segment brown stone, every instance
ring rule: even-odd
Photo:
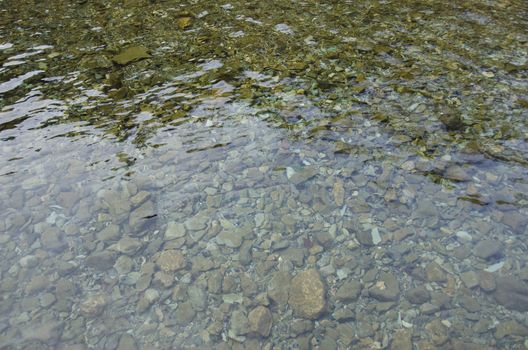
[[[293,278],[291,285],[289,300],[289,304],[297,316],[308,319],[317,319],[324,311],[326,304],[325,287],[318,272],[314,269],[310,269],[302,272]]]
[[[258,307],[254,309],[249,313],[248,318],[251,332],[257,333],[264,337],[269,336],[271,330],[272,324],[272,315],[268,308],[262,306],[258,306]]]

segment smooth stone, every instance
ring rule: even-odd
[[[268,285],[267,293],[269,298],[276,303],[280,305],[285,305],[288,301],[290,292],[291,276],[289,272],[283,271],[279,271],[274,273]]]
[[[493,274],[487,271],[480,271],[478,274],[479,286],[483,291],[487,292],[491,292],[495,290],[496,288],[496,283],[495,278]]]
[[[524,337],[528,336],[528,327],[516,321],[511,320],[507,321],[500,322],[498,326],[496,327],[495,336],[496,339],[501,339],[508,336],[515,336]]]
[[[381,272],[377,282],[368,291],[370,296],[380,301],[397,301],[399,297],[400,290],[398,281],[394,274],[385,272]]]
[[[198,215],[192,217],[185,221],[184,225],[186,229],[190,230],[191,231],[197,231],[204,230],[207,226],[207,222],[209,221],[209,217],[202,214],[198,214]]]
[[[221,245],[225,245],[232,248],[236,248],[240,247],[241,244],[243,239],[239,233],[229,230],[222,230],[216,237],[216,242]]]
[[[176,323],[180,325],[188,325],[193,320],[196,315],[196,311],[193,308],[190,302],[185,302],[181,304],[180,304],[176,310],[174,315],[176,320]]]
[[[262,306],[258,306],[249,313],[248,318],[250,331],[258,334],[264,337],[268,337],[270,333],[272,326],[273,321],[272,319],[272,315],[268,308]]]
[[[353,311],[351,309],[345,308],[338,308],[332,315],[332,316],[336,321],[340,322],[344,322],[349,320],[354,319],[355,315]]]
[[[438,263],[434,262],[428,264],[425,269],[427,281],[432,282],[436,282],[443,283],[447,281],[447,275],[445,271]]]
[[[140,231],[143,227],[153,220],[154,220],[157,215],[154,205],[152,201],[147,201],[140,206],[136,209],[131,212],[129,219],[129,226],[136,231]]]
[[[210,270],[214,267],[214,262],[209,258],[199,255],[197,256],[196,256],[191,259],[192,271],[200,272],[204,272]]]
[[[19,260],[19,265],[20,263],[21,267],[27,268],[31,268],[37,266],[39,261],[37,257],[33,255],[27,255]]]
[[[497,258],[502,256],[504,247],[501,243],[495,240],[482,240],[475,245],[474,250],[474,255],[480,258],[487,260],[493,258]]]
[[[86,256],[85,262],[88,267],[94,268],[100,270],[107,270],[113,267],[116,260],[116,253],[109,251],[103,251],[99,252],[93,253],[87,257]]]
[[[123,50],[118,54],[112,57],[112,61],[120,65],[124,65],[143,59],[150,57],[146,48],[142,46],[133,46],[127,48]]]
[[[180,238],[185,236],[186,234],[186,230],[184,224],[172,221],[168,223],[166,231],[164,236],[166,240],[170,240]]]
[[[412,337],[411,331],[406,329],[398,329],[394,334],[390,349],[393,350],[413,350]]]
[[[128,236],[125,236],[117,242],[116,247],[118,251],[126,255],[133,255],[139,251],[143,244],[143,242],[137,239],[132,238]]]
[[[116,350],[135,350],[137,349],[137,345],[135,339],[130,335],[126,333],[122,335],[120,339]]]
[[[39,298],[40,304],[43,308],[46,308],[52,305],[56,301],[56,297],[53,294],[49,293],[45,293]]]
[[[80,310],[82,314],[89,317],[93,317],[97,316],[102,313],[105,308],[107,304],[107,300],[105,296],[101,294],[96,294],[89,297],[82,302],[80,306]]]
[[[292,175],[288,176],[288,177],[293,184],[298,185],[310,179],[319,173],[319,170],[317,166],[313,165],[310,166],[306,166],[300,169],[293,172],[293,174],[291,170],[290,173]]]
[[[430,292],[426,289],[423,287],[415,287],[417,288],[412,288],[408,290],[407,289],[406,295],[405,293],[407,299],[413,304],[423,304],[431,300]]]
[[[180,251],[174,250],[166,250],[157,254],[155,261],[157,266],[162,270],[166,272],[170,272],[175,271],[182,269],[186,266],[186,260],[184,255]]]
[[[292,308],[295,314],[299,317],[310,319],[316,319],[324,312],[326,305],[326,292],[325,287],[318,272],[314,269],[310,269],[302,272],[295,276],[291,282],[290,297],[289,295],[288,303]]]
[[[477,287],[479,284],[479,277],[477,273],[473,271],[468,271],[461,274],[461,279],[467,288],[471,289]]]
[[[60,251],[64,250],[66,246],[66,242],[63,235],[60,230],[56,227],[48,227],[42,234],[40,240],[43,247],[49,250],[54,251]]]
[[[507,308],[512,310],[524,312],[528,311],[528,285],[524,282],[512,276],[503,276],[496,279],[496,289],[494,293],[495,300],[500,304]]]
[[[362,290],[362,286],[361,282],[357,281],[351,281],[349,282],[345,282],[342,286],[337,289],[335,297],[338,300],[346,302],[355,301],[359,296]]]
[[[241,310],[236,310],[231,314],[229,333],[235,337],[249,333],[250,329],[249,321],[245,313]]]
[[[97,239],[101,241],[113,241],[117,240],[120,236],[120,230],[118,225],[112,224],[106,227],[101,231],[97,234]]]

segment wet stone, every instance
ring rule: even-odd
[[[524,312],[528,311],[528,286],[527,284],[512,276],[497,277],[496,289],[494,293],[495,300],[500,304],[509,309]]]
[[[350,282],[345,282],[342,286],[338,288],[335,296],[337,300],[348,302],[357,300],[359,296],[362,289],[362,285],[361,282],[357,281],[348,281]]]
[[[437,319],[432,321],[425,326],[425,329],[429,337],[434,345],[439,346],[443,345],[449,340],[447,327],[439,320]]]
[[[393,273],[382,272],[374,285],[370,287],[368,291],[370,296],[380,301],[398,301],[400,292],[399,283],[397,279]]]
[[[516,321],[506,321],[500,322],[496,329],[495,334],[495,338],[500,339],[509,336],[517,336],[524,337],[528,336],[528,327]]]
[[[186,234],[186,230],[184,224],[172,221],[168,223],[167,228],[165,232],[165,238],[166,240],[170,240],[184,237]]]
[[[325,309],[326,303],[326,292],[325,287],[318,272],[316,270],[311,269],[302,272],[295,276],[291,282],[290,297],[289,295],[288,303],[292,308],[295,314],[300,317],[310,319],[316,319],[322,314]]]
[[[432,282],[437,282],[442,283],[447,281],[447,275],[445,271],[438,263],[434,262],[429,264],[425,267],[427,281]]]
[[[496,287],[496,283],[494,275],[492,273],[485,271],[480,271],[478,274],[478,280],[479,286],[482,290],[486,292],[490,292],[494,291]]]
[[[468,272],[463,272],[461,275],[461,279],[467,288],[474,288],[478,286],[479,284],[479,277],[477,273],[473,271],[466,271]]]
[[[184,255],[180,251],[174,250],[165,250],[158,254],[155,261],[157,266],[162,270],[167,272],[176,271],[182,269],[186,266],[186,261]]]
[[[241,237],[239,233],[229,230],[223,230],[217,235],[216,239],[217,243],[221,245],[225,245],[232,248],[239,248],[242,243],[243,238]]]
[[[283,305],[287,303],[289,298],[290,290],[291,276],[288,272],[284,271],[279,271],[274,273],[268,285],[268,289],[267,293],[270,299],[279,305]]]
[[[478,257],[486,260],[494,258],[502,257],[504,247],[500,242],[493,240],[482,240],[475,245],[474,250],[474,255]]]
[[[93,317],[97,316],[102,313],[105,308],[107,304],[107,300],[105,296],[100,294],[90,296],[83,301],[80,306],[80,310],[82,314],[89,317]]]
[[[393,339],[391,345],[391,350],[413,350],[412,337],[411,331],[403,329],[398,329],[394,334]]]
[[[406,297],[411,303],[416,304],[422,304],[426,302],[430,301],[431,297],[429,291],[423,287],[417,287],[408,290],[405,295]]]
[[[176,323],[180,325],[188,325],[194,318],[196,314],[196,312],[193,308],[190,302],[185,302],[181,304],[180,304],[176,310],[174,315]]]
[[[232,314],[230,320],[229,336],[236,339],[238,335],[239,336],[249,333],[250,329],[249,321],[244,311],[240,310],[235,310]]]
[[[49,227],[41,234],[41,243],[44,248],[54,251],[61,251],[65,249],[66,245],[63,235],[59,229],[55,227]]]
[[[272,319],[272,315],[268,308],[262,306],[258,306],[258,307],[249,312],[248,318],[250,331],[258,334],[264,337],[268,337],[270,333],[273,321]]]
[[[123,334],[120,339],[117,348],[117,350],[135,350],[137,349],[137,345],[135,340],[131,335],[127,334]]]
[[[120,252],[127,255],[133,255],[137,253],[142,246],[143,244],[140,240],[125,236],[117,242],[116,249]]]
[[[93,253],[88,256],[85,261],[87,266],[93,268],[100,270],[106,270],[110,269],[114,265],[116,258],[116,253],[109,251],[103,251],[99,252]]]
[[[112,57],[112,61],[120,65],[124,65],[143,59],[150,57],[146,48],[142,46],[132,46],[123,50],[118,54]]]

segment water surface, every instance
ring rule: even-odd
[[[8,349],[465,349],[525,349],[528,337],[528,245],[528,7],[525,1],[293,1],[70,1],[3,1],[0,9],[0,347]]]

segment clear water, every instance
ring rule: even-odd
[[[0,2],[0,347],[7,349],[261,349],[525,349],[528,345],[527,229],[528,219],[528,7],[525,1],[328,1],[217,2],[201,1],[4,1]]]

